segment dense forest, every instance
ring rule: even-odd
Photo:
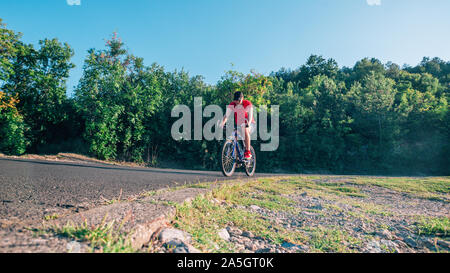
[[[68,96],[66,84],[70,70],[75,66],[71,62],[74,52],[70,46],[55,39],[44,39],[36,46],[24,43],[20,34],[7,28],[0,18],[0,152],[9,155],[20,155],[26,153],[51,154],[62,152],[73,152],[103,159],[144,163],[150,166],[168,165],[187,168],[219,170],[219,141],[177,141],[171,138],[170,128],[177,118],[171,118],[171,109],[178,104],[193,106],[194,97],[202,96],[204,105],[214,104],[226,106],[235,91],[243,91],[246,97],[257,105],[280,105],[280,145],[276,152],[261,152],[257,148],[258,172],[320,172],[341,173],[450,175],[450,113],[447,106],[450,96],[450,63],[439,58],[424,58],[416,67],[400,66],[390,62],[385,64],[374,58],[364,58],[351,67],[340,67],[335,60],[311,54],[304,64],[293,70],[283,68],[266,76],[253,72],[247,74],[232,70],[225,73],[215,85],[206,84],[201,76],[190,76],[185,70],[169,72],[157,64],[145,65],[143,59],[129,53],[121,39],[114,34],[101,49],[92,49],[87,52],[82,76],[72,96]],[[258,140],[252,144],[259,148]]]

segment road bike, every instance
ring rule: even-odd
[[[237,168],[244,167],[245,173],[250,177],[254,175],[256,167],[256,157],[255,152],[252,146],[250,146],[251,155],[252,155],[251,159],[244,159],[244,147],[243,139],[236,128],[234,128],[233,133],[225,139],[222,149],[221,158],[221,165],[223,174],[228,177],[232,176]],[[225,124],[224,129],[227,128]],[[241,141],[238,140],[241,139]]]

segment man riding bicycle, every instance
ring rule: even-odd
[[[244,100],[244,96],[242,92],[239,91],[234,93],[234,99],[227,107],[226,113],[221,123],[221,127],[223,127],[227,121],[230,114],[234,112],[234,116],[235,124],[241,131],[241,133],[244,137],[244,142],[245,148],[244,159],[251,159],[252,155],[250,149],[250,144],[251,140],[250,136],[256,128],[256,123],[253,117],[253,107],[251,102],[247,100]]]

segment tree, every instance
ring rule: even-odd
[[[142,162],[144,157],[144,152],[149,149],[149,145],[152,140],[150,135],[146,132],[152,128],[150,120],[160,102],[162,94],[159,77],[162,71],[155,65],[149,68],[144,66],[142,58],[138,58],[128,53],[124,48],[124,44],[115,33],[111,40],[107,40],[106,49],[97,51],[91,49],[85,62],[83,76],[75,92],[77,106],[85,121],[85,128],[84,137],[88,144],[90,153],[102,159],[115,159]]]
[[[312,81],[315,76],[322,75],[326,76],[329,78],[335,78],[338,72],[339,68],[337,63],[334,59],[330,59],[326,60],[321,56],[315,55],[311,55],[308,59],[305,65],[301,66],[298,74],[296,80],[300,81],[301,83],[300,87],[303,88],[307,87]]]
[[[75,91],[76,103],[77,107],[85,121],[85,131],[83,135],[89,147],[89,152],[93,155],[101,159],[116,159],[118,153],[117,146],[119,141],[117,136],[119,123],[119,117],[124,111],[124,106],[119,103],[122,87],[125,82],[126,70],[124,55],[121,50],[122,44],[115,36],[112,41],[108,41],[107,46],[107,50],[97,51],[93,49],[88,51],[88,55],[85,61],[83,75]]]
[[[35,152],[44,146],[49,143],[60,141],[64,138],[64,132],[59,130],[59,126],[64,122],[68,120],[68,115],[64,111],[64,106],[67,100],[66,91],[66,83],[70,69],[74,67],[70,60],[74,53],[68,44],[62,44],[56,39],[50,40],[46,39],[39,42],[40,47],[37,51],[32,45],[26,45],[20,42],[17,43],[17,51],[12,64],[12,73],[4,85],[4,89],[8,95],[18,94],[19,102],[17,106],[18,110],[23,114],[25,122],[30,129],[25,136],[30,142],[29,152]]]
[[[18,46],[21,34],[16,34],[14,31],[7,29],[5,23],[4,25],[0,17],[0,87],[5,83],[14,72],[12,68],[13,68],[13,64],[18,50]]]
[[[0,91],[0,152],[11,155],[20,155],[24,153],[26,145],[24,134],[25,128],[23,118],[19,113],[16,107],[18,101],[17,97],[13,97],[7,96],[4,92]]]
[[[370,58],[364,58],[356,63],[350,76],[347,80],[347,84],[352,83],[356,81],[360,81],[371,74],[372,73],[374,73],[378,75],[384,75],[385,73],[385,66],[378,59],[374,58],[368,59]]]
[[[311,163],[317,168],[340,170],[344,169],[344,164],[343,160],[345,147],[344,136],[349,129],[347,123],[351,122],[345,111],[347,106],[344,97],[345,84],[339,82],[337,83],[332,79],[324,75],[320,75],[315,77],[310,85],[302,91],[302,103],[312,111],[308,126],[304,133],[308,138],[308,144],[311,148],[312,154],[310,155]]]
[[[366,139],[371,159],[377,162],[382,163],[385,156],[385,151],[388,151],[391,147],[395,130],[392,128],[394,115],[394,109],[393,109],[395,97],[394,81],[372,71],[362,79],[361,83],[355,81],[346,97],[350,106],[349,110],[351,115],[354,120],[352,129]]]

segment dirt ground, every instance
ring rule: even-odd
[[[450,178],[391,178],[343,176],[305,176],[285,178],[269,178],[249,183],[243,187],[231,187],[216,191],[210,196],[179,209],[179,213],[173,222],[173,226],[192,234],[195,247],[205,252],[255,252],[286,253],[309,252],[405,253],[426,252],[450,252],[450,204],[449,200]],[[222,232],[227,234],[223,240]],[[243,222],[239,218],[248,218]],[[157,251],[165,251],[159,247]],[[256,222],[259,226],[251,224]]]

